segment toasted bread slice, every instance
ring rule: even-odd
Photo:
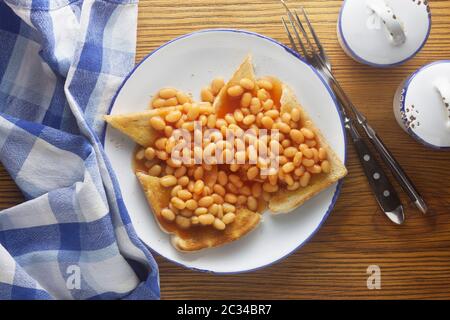
[[[172,111],[177,109],[174,107],[166,107],[162,108],[147,110],[142,112],[116,115],[105,115],[104,118],[106,122],[116,129],[128,136],[138,144],[144,147],[148,147],[156,140],[157,136],[155,130],[151,127],[150,122],[151,117],[157,116],[161,116],[163,117]]]
[[[283,85],[283,92],[280,103],[281,105],[281,113],[289,112],[294,108],[298,108],[301,114],[302,124],[306,124],[308,128],[312,130],[318,139],[319,145],[327,150],[328,156],[328,160],[331,165],[331,172],[327,174],[314,175],[311,180],[309,186],[293,191],[283,190],[273,195],[269,203],[269,208],[274,214],[287,213],[302,205],[305,202],[327,188],[334,183],[347,175],[347,170],[342,162],[329,145],[318,128],[315,127],[309,116],[297,101],[293,92],[287,85]]]
[[[238,85],[243,78],[247,78],[255,82],[256,78],[252,62],[252,58],[249,54],[238,68],[231,78],[221,90],[215,99],[213,106],[220,118],[226,113],[221,111],[222,107],[228,104],[227,97],[228,99],[227,92],[228,88],[233,86]],[[236,101],[239,103],[239,100]]]
[[[143,173],[136,173],[145,193],[148,202],[158,223],[162,230],[172,235],[171,240],[175,248],[181,251],[188,252],[197,251],[208,248],[217,247],[241,238],[257,227],[261,219],[260,214],[244,209],[238,209],[236,213],[236,220],[232,223],[223,231],[216,230],[212,227],[192,227],[186,230],[181,229],[174,223],[167,222],[161,217],[161,209],[168,207],[170,199],[170,188],[162,188],[160,182],[160,178],[150,176]]]

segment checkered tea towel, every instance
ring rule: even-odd
[[[159,282],[157,266],[151,254],[136,235],[125,207],[117,181],[99,140],[105,125],[102,119],[118,87],[134,64],[137,21],[137,0],[0,0],[0,160],[24,194],[26,202],[12,208],[0,211],[0,299],[159,299]]]

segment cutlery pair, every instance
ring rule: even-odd
[[[399,183],[418,209],[424,214],[428,211],[427,205],[408,176],[375,131],[369,124],[364,116],[351,101],[332,72],[332,67],[329,59],[304,9],[301,10],[310,34],[309,35],[296,11],[290,9],[284,0],[280,0],[286,9],[289,25],[284,18],[281,19],[285,28],[293,50],[301,57],[317,69],[332,88],[338,99],[340,110],[343,116],[345,127],[354,144],[358,156],[373,192],[379,205],[387,217],[396,224],[402,224],[405,220],[403,206],[394,187],[390,182],[387,175],[363,138],[357,128],[362,129],[382,159],[388,166]]]

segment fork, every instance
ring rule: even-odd
[[[318,70],[327,81],[333,89],[339,101],[338,105],[344,117],[344,124],[351,137],[364,170],[377,200],[380,206],[391,221],[401,225],[404,221],[404,215],[403,208],[396,192],[384,171],[357,130],[356,126],[363,129],[370,141],[391,170],[399,183],[419,210],[425,214],[427,211],[427,205],[419,193],[414,185],[389,150],[375,131],[368,123],[366,118],[354,105],[344,91],[342,87],[331,71],[332,65],[303,7],[301,9],[311,35],[313,39],[311,39],[303,25],[296,11],[292,12],[289,8],[284,0],[280,0],[286,9],[291,27],[300,47],[301,51],[298,48],[286,20],[282,17],[282,21],[285,28],[293,50]],[[303,36],[304,40],[301,39],[300,32]],[[353,116],[349,116],[349,111]]]

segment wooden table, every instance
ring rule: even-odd
[[[450,169],[450,153],[431,151],[416,143],[400,129],[394,118],[392,110],[392,98],[399,82],[421,65],[435,60],[450,58],[450,0],[430,0],[433,17],[433,26],[430,39],[418,56],[403,66],[394,69],[380,70],[360,65],[346,56],[339,46],[336,36],[336,21],[342,1],[332,0],[302,1],[315,24],[334,65],[337,76],[355,103],[363,111],[425,196],[433,212],[424,217],[410,205],[406,210],[407,222],[401,227],[390,224],[379,210],[351,145],[349,145],[348,169],[349,173],[334,211],[320,230],[308,244],[285,260],[263,270],[247,274],[220,276],[189,271],[157,257],[160,266],[162,299],[269,299],[354,298],[358,299],[417,298],[450,298]],[[137,61],[151,51],[172,38],[196,30],[208,28],[237,28],[251,30],[287,43],[287,39],[279,23],[283,10],[277,0],[189,0],[140,0],[139,11]],[[23,200],[18,189],[0,165],[0,209],[16,205]],[[381,290],[368,290],[366,282],[368,276],[366,272],[369,265],[378,265],[381,269]],[[404,204],[409,201],[403,196]],[[290,2],[300,4],[300,0]]]

